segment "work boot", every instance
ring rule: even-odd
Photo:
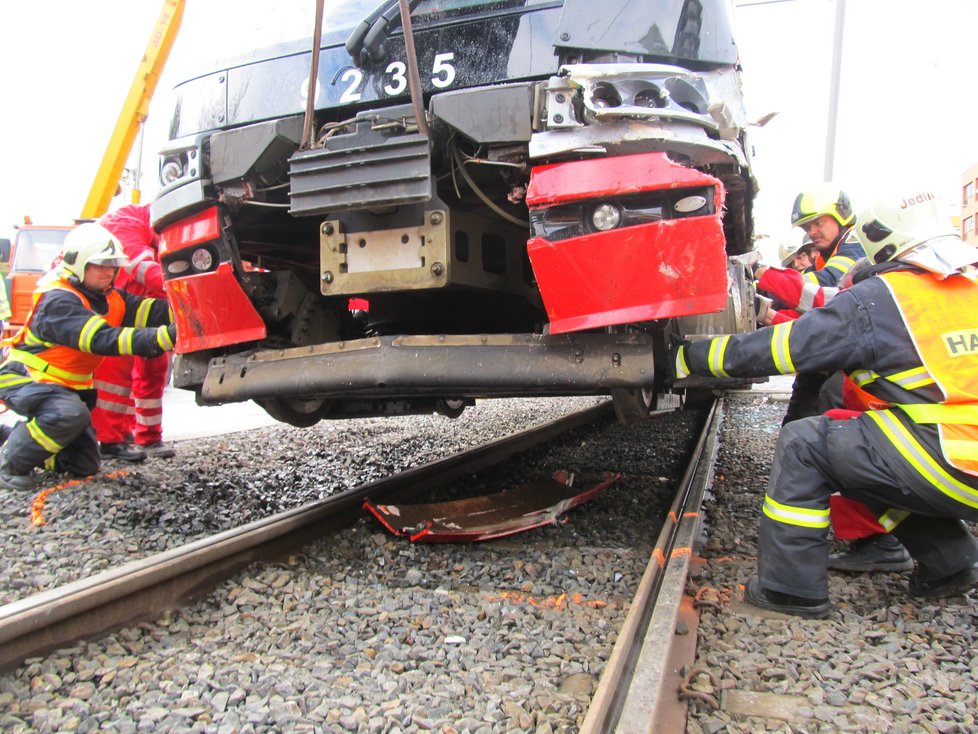
[[[918,570],[910,576],[908,591],[909,596],[934,599],[954,596],[965,592],[978,583],[978,564],[974,564],[959,571],[943,577],[929,579]]]
[[[852,572],[879,571],[899,572],[913,570],[913,562],[910,555],[897,538],[888,534],[879,534],[853,541],[845,552],[829,554],[827,566],[830,569]]]
[[[746,602],[759,608],[796,616],[819,619],[828,617],[831,609],[830,601],[826,598],[820,599],[814,599],[787,594],[764,589],[760,585],[758,577],[753,575],[746,583],[744,597]]]
[[[142,450],[148,456],[152,458],[160,458],[167,459],[175,457],[176,453],[174,448],[169,444],[162,441],[158,441],[153,443],[142,445],[137,444],[137,448]]]
[[[103,458],[112,458],[134,463],[143,461],[147,458],[147,454],[141,449],[126,443],[118,442],[120,443],[104,443],[100,444],[100,453]]]
[[[31,474],[15,474],[7,464],[0,467],[0,486],[8,489],[20,491],[32,491],[35,487],[35,483]]]

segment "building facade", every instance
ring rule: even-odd
[[[962,239],[966,242],[978,246],[978,209],[978,164],[975,164],[965,171],[962,176],[960,228]]]

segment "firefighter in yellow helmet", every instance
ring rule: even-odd
[[[20,331],[9,340],[6,359],[0,367],[0,400],[27,420],[17,424],[0,452],[0,487],[27,491],[34,488],[33,470],[38,467],[86,476],[98,471],[100,463],[99,451],[89,413],[96,400],[92,374],[104,355],[138,355],[154,357],[171,349],[175,340],[175,326],[170,324],[169,309],[164,300],[144,299],[112,288],[118,268],[128,263],[120,244],[108,230],[93,222],[73,229],[65,239],[61,262],[40,280],[33,296],[33,307]]]
[[[756,606],[806,617],[826,617],[830,612],[826,575],[830,495],[835,491],[870,506],[882,525],[901,541],[917,564],[909,585],[910,595],[935,598],[958,594],[978,582],[978,542],[961,520],[978,521],[978,284],[964,273],[978,258],[978,249],[962,244],[941,201],[931,191],[911,189],[901,196],[879,198],[857,217],[855,231],[873,265],[825,306],[787,323],[756,332],[680,346],[675,353],[677,378],[692,374],[749,377],[783,373],[845,371],[873,400],[873,407],[853,420],[831,420],[823,415],[800,419],[781,428],[759,528],[757,574],[746,582],[745,599]]]

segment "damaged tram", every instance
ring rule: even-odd
[[[240,56],[176,85],[169,141],[161,153],[161,187],[152,207],[169,297],[179,325],[173,383],[196,392],[202,405],[254,399],[278,420],[303,427],[330,418],[440,412],[453,417],[479,397],[610,394],[623,421],[647,415],[661,389],[669,340],[753,329],[753,296],[747,276],[728,257],[751,249],[754,189],[730,0],[411,0],[404,21],[397,0],[328,2],[320,29],[314,0],[297,0],[260,19],[262,42],[240,35]]]

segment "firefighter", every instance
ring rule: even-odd
[[[33,306],[21,330],[7,342],[7,358],[0,367],[0,400],[27,420],[18,423],[0,452],[0,486],[18,490],[34,489],[33,471],[37,467],[85,476],[98,472],[100,455],[89,413],[96,400],[93,373],[103,356],[140,354],[152,358],[173,348],[176,327],[170,323],[169,309],[165,301],[138,297],[112,288],[118,269],[128,263],[118,239],[97,223],[86,223],[71,231],[65,239],[60,264],[40,280],[33,296]]]
[[[815,247],[810,237],[806,234],[799,238],[796,234],[799,230],[793,229],[791,235],[782,240],[779,246],[779,257],[783,268],[795,270],[800,273],[805,273],[814,268],[815,260]]]
[[[848,194],[829,185],[798,193],[792,208],[791,224],[804,230],[815,246],[814,270],[801,274],[795,270],[759,267],[754,270],[757,287],[800,314],[829,303],[838,292],[838,284],[855,262],[865,254],[858,240],[852,233],[854,218],[853,210]],[[819,395],[827,376],[819,373],[800,372],[796,377],[782,425],[819,413]]]
[[[169,370],[169,353],[155,357],[123,356],[106,358],[95,371],[95,380],[98,396],[92,419],[103,456],[134,462],[146,459],[147,455],[168,459],[175,455],[174,449],[162,441],[163,396]],[[158,258],[159,237],[150,226],[150,205],[126,205],[102,217],[98,222],[116,236],[129,260],[129,264],[120,269],[115,283],[116,287],[142,297],[165,299],[162,270]]]
[[[836,295],[831,303],[794,321],[756,332],[679,346],[674,357],[677,378],[691,374],[749,377],[800,371],[845,371],[875,402],[872,408],[850,421],[814,416],[789,423],[780,432],[759,528],[757,574],[746,583],[745,599],[756,606],[806,617],[822,618],[830,614],[826,575],[830,496],[834,491],[863,503],[887,523],[918,564],[908,584],[910,595],[935,598],[958,594],[978,581],[978,543],[962,520],[978,521],[978,334],[974,315],[978,310],[978,283],[961,272],[978,258],[978,250],[961,243],[945,207],[931,191],[916,191],[907,195],[880,199],[859,216],[855,230],[873,265],[852,287]]]

